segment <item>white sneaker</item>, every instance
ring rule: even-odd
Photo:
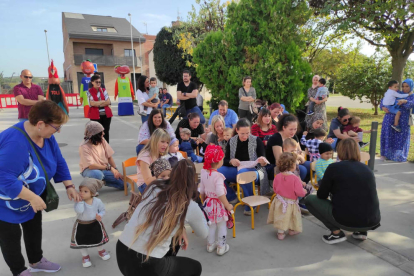
[[[247,216],[251,216],[251,211],[248,211],[244,210],[244,215]]]
[[[217,243],[213,243],[212,245],[207,244],[207,252],[211,253],[212,252],[217,249]]]
[[[229,250],[229,246],[227,243],[225,246],[221,247],[217,247],[217,255],[221,256],[228,252]]]
[[[100,257],[103,259],[101,260],[106,260],[110,259],[110,255],[104,248],[103,250],[98,252]]]
[[[92,265],[90,259],[90,257],[89,256],[85,256],[84,258],[83,256],[82,263],[83,267],[86,268],[91,267]]]

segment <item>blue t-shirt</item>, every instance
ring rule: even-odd
[[[0,219],[0,220],[11,223],[22,223],[32,219],[35,214],[29,202],[28,201],[17,198],[24,186],[39,196],[45,191],[46,183],[44,172],[27,138],[19,131],[11,128],[0,133]],[[47,172],[49,179],[53,179],[55,183],[61,182],[65,180],[71,180],[71,176],[65,160],[62,155],[54,136],[48,139],[44,139],[44,144],[43,148],[39,148],[35,143],[33,143]],[[24,121],[14,125],[24,130]]]
[[[233,124],[234,125],[237,123],[238,119],[238,117],[236,113],[232,109],[228,109],[227,112],[226,116],[224,117],[225,125],[226,128],[233,128]],[[215,115],[219,115],[219,111],[217,110],[216,110],[211,114],[208,125],[211,125],[212,119]]]
[[[163,94],[161,100],[161,102],[165,102],[168,98],[169,100],[167,104],[172,106],[173,104],[173,99],[171,95],[172,94],[167,93],[165,94]]]

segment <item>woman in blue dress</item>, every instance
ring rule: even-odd
[[[399,103],[401,112],[400,123],[402,130],[401,132],[397,132],[391,128],[394,121],[395,114],[389,113],[387,108],[383,106],[382,101],[380,107],[386,113],[383,120],[381,135],[381,147],[380,151],[382,160],[387,159],[398,162],[406,162],[410,145],[410,131],[409,118],[413,112],[412,110],[414,106],[414,93],[413,95],[414,82],[410,79],[406,79],[402,84],[402,92],[399,93],[411,94],[405,99],[399,100]]]

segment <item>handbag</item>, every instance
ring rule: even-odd
[[[39,162],[43,170],[45,176],[46,182],[46,193],[44,193],[42,198],[44,201],[46,205],[46,210],[44,211],[49,212],[58,208],[59,202],[59,197],[53,185],[51,184],[46,171],[42,162],[33,143],[27,133],[21,129],[17,127],[13,126],[12,128],[19,130],[22,134],[24,134],[26,138],[29,142],[34,151]]]
[[[129,206],[126,212],[123,212],[115,221],[112,226],[112,228],[114,228],[124,221],[129,221],[132,215],[142,199],[141,193],[131,192],[131,197],[129,202]]]
[[[254,103],[255,102],[249,104],[249,110],[251,114],[258,114],[259,110],[258,112],[258,109]],[[248,97],[248,96],[243,86],[242,88],[246,97]]]
[[[414,110],[413,108],[413,113],[410,114],[409,120],[409,124],[410,126],[414,125]]]

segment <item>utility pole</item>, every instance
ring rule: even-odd
[[[131,44],[132,57],[133,65],[133,72],[134,88],[134,95],[136,92],[136,84],[135,67],[135,52],[133,47],[133,43],[132,28],[132,18],[130,13],[128,13],[128,15],[130,18],[130,28]]]
[[[47,34],[47,30],[44,30],[45,34],[46,42],[47,49],[48,61],[48,67],[50,65],[50,61],[49,54],[48,45]]]

